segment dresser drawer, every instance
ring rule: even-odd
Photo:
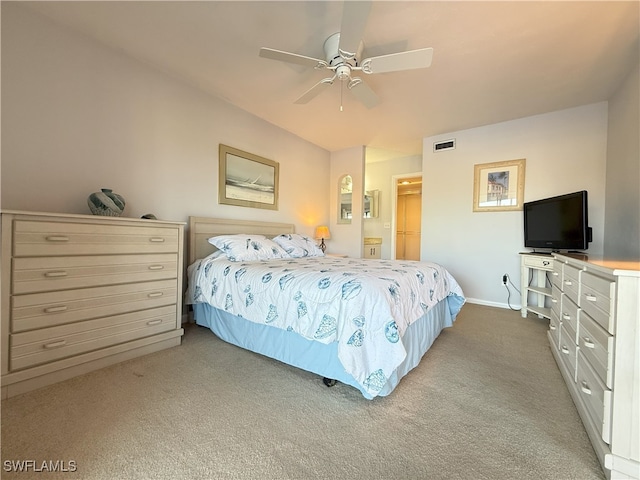
[[[586,407],[588,413],[598,429],[604,442],[610,444],[611,402],[611,392],[600,379],[590,366],[581,351],[578,354],[577,388],[579,395]]]
[[[556,259],[554,259],[553,269],[551,273],[551,283],[561,289],[562,287],[563,275],[563,271],[564,263]]]
[[[563,325],[570,327],[572,332],[577,335],[578,329],[578,322],[579,310],[576,304],[572,300],[565,296],[562,302],[562,312],[559,318]],[[577,343],[577,336],[574,336],[573,339],[574,343]]]
[[[126,284],[120,285],[24,295],[13,297],[12,301],[11,326],[11,331],[15,333],[35,329],[59,325],[140,310],[175,304],[177,296],[177,281],[173,279],[154,282],[148,282],[132,285]]]
[[[581,312],[579,322],[579,344],[580,350],[595,372],[604,382],[608,388],[612,388],[613,384],[612,377],[613,369],[614,341],[614,337],[607,332],[584,312]]]
[[[553,344],[556,349],[560,349],[560,329],[561,323],[558,318],[557,314],[552,310],[550,315],[549,328],[549,334],[553,340]]]
[[[563,274],[562,289],[567,296],[572,299],[575,304],[579,305],[580,292],[579,289],[579,277],[581,270],[565,263]]]
[[[176,278],[177,272],[178,254],[167,254],[89,256],[29,258],[14,258],[13,279],[13,295],[19,295],[27,293],[42,292],[118,284],[141,282],[172,278]]]
[[[551,271],[554,265],[554,260],[552,256],[545,257],[541,257],[539,253],[535,255],[523,255],[523,265],[529,267],[540,270],[544,270]]]
[[[131,226],[90,223],[82,223],[24,220],[14,220],[13,257],[32,256],[50,256],[120,254],[177,252],[179,239],[179,229],[175,228],[147,226]]]
[[[156,334],[176,328],[176,305],[172,305],[155,309],[136,312],[77,323],[42,329],[24,333],[12,334],[10,340],[10,367],[13,371],[106,347],[144,337]]]
[[[560,317],[562,310],[563,297],[564,295],[557,285],[552,284],[551,291],[552,289],[552,296],[550,300],[550,306],[552,311],[555,312],[557,318],[561,318]]]
[[[576,334],[569,333],[563,324],[560,328],[560,346],[559,350],[560,356],[574,382],[576,381],[577,347],[574,340]]]
[[[584,272],[582,277],[581,296],[581,306],[595,321],[612,334],[615,334],[615,327],[613,319],[615,318],[614,306],[615,298],[615,282],[611,280],[595,275],[589,272]]]

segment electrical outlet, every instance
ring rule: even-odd
[[[508,278],[508,274],[504,274],[502,277],[502,285],[507,285]]]

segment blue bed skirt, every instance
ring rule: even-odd
[[[199,325],[209,328],[221,339],[227,342],[327,378],[333,379],[357,388],[367,400],[372,398],[350,374],[346,373],[338,358],[338,343],[325,344],[303,338],[297,333],[250,321],[223,311],[204,303],[193,304],[195,322]],[[407,351],[407,357],[389,377],[387,384],[379,391],[378,396],[388,396],[398,384],[403,376],[418,365],[422,357],[430,347],[443,329],[452,326],[456,316],[465,300],[455,295],[451,295],[432,308],[421,318],[409,326],[405,332],[402,341]]]

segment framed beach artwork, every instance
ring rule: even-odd
[[[525,170],[525,159],[507,161],[483,164],[475,164],[474,169],[474,186],[473,211],[478,212],[522,210],[523,206]]]
[[[278,195],[279,163],[235,148],[220,144],[219,149],[219,204],[278,210]]]

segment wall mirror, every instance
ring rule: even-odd
[[[339,185],[338,189],[339,195],[338,204],[339,208],[338,215],[338,223],[345,224],[350,224],[352,217],[352,198],[353,192],[352,177],[349,175],[344,175],[339,180]]]
[[[365,192],[363,207],[364,212],[363,217],[366,218],[379,218],[379,190],[370,190]]]

